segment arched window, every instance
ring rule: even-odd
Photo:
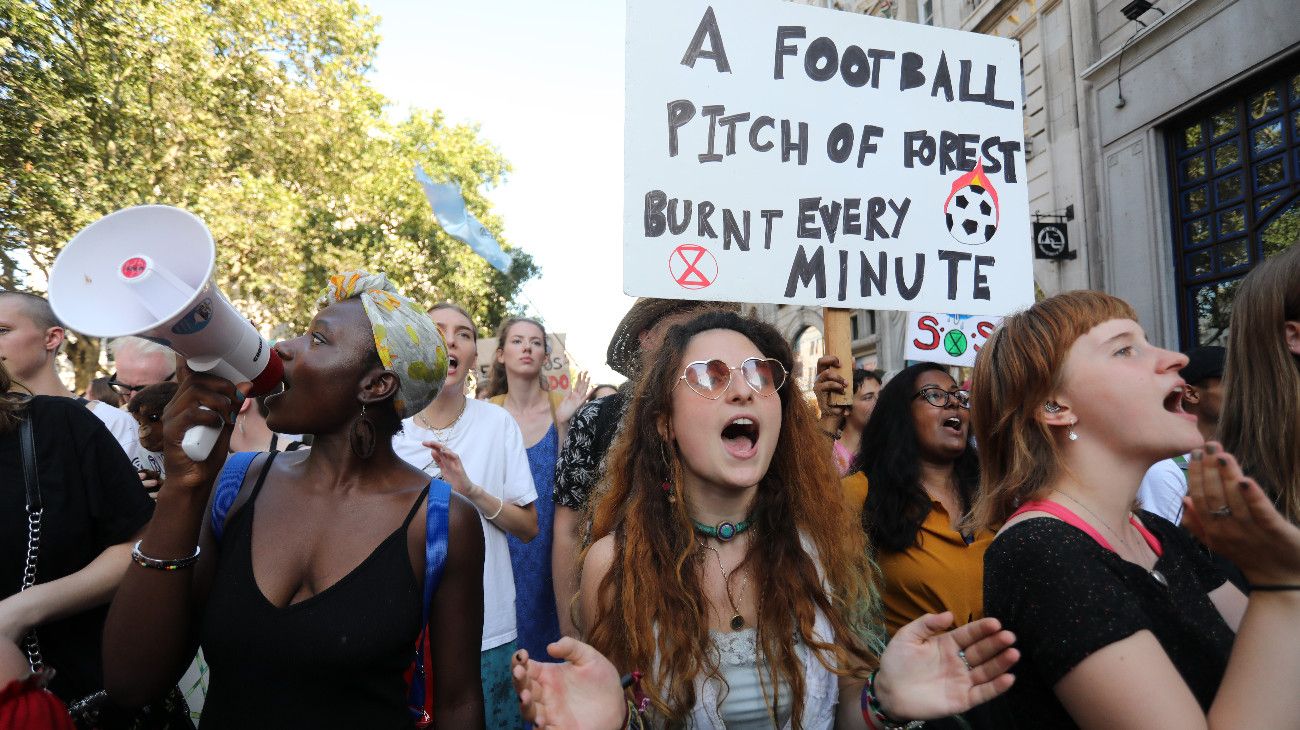
[[[1300,62],[1292,61],[1282,73],[1235,93],[1216,99],[1166,128],[1168,151],[1176,269],[1179,295],[1180,338],[1184,349],[1203,344],[1225,344],[1233,297],[1240,281],[1260,260],[1289,246],[1300,237],[1300,91]]]
[[[816,377],[816,362],[825,352],[823,332],[813,326],[807,326],[797,336],[794,343],[796,373],[792,374],[798,381],[800,388],[809,394]]]

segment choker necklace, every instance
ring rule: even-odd
[[[753,523],[752,515],[738,523],[733,523],[729,521],[723,521],[714,526],[707,525],[692,519],[694,530],[699,534],[703,536],[717,539],[723,542],[727,542],[750,529]]]

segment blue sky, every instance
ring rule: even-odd
[[[543,271],[524,291],[551,330],[567,333],[567,350],[600,383],[617,377],[604,364],[604,351],[614,328],[633,300],[622,293],[623,75],[624,3],[611,0],[567,0],[558,3],[517,0],[372,0],[368,5],[380,18],[380,44],[373,81],[394,104],[391,113],[400,117],[411,107],[444,110],[449,121],[479,123],[482,137],[499,149],[514,168],[504,184],[487,193],[504,221],[507,241],[531,253]]]

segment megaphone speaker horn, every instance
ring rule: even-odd
[[[56,316],[70,329],[96,337],[140,336],[165,345],[187,358],[189,369],[214,374],[234,382],[252,382],[251,397],[273,391],[282,380],[283,366],[277,354],[249,321],[238,313],[211,280],[215,265],[215,247],[211,234],[201,220],[189,212],[170,206],[153,205],[128,208],[109,214],[80,231],[61,251],[50,274],[49,297]],[[220,432],[215,428],[195,427],[188,431],[182,444],[188,456],[196,461],[206,459]]]

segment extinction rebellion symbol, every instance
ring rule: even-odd
[[[707,249],[697,244],[685,244],[677,247],[671,254],[669,261],[669,272],[675,282],[683,288],[693,290],[708,287],[715,281],[718,275],[718,265],[715,256]]]

